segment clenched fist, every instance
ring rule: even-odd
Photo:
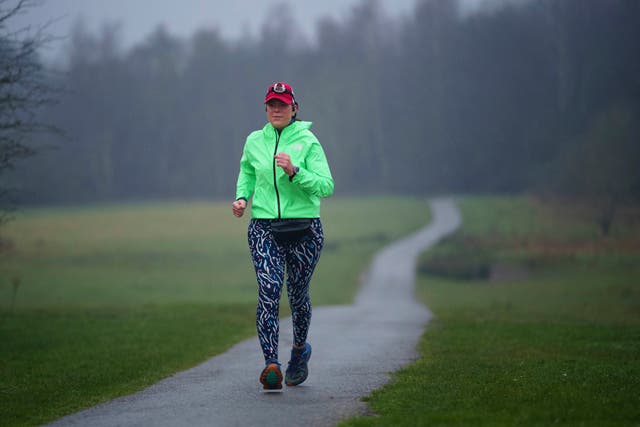
[[[241,199],[234,201],[232,205],[233,215],[237,217],[242,217],[246,208],[247,204],[247,203],[244,199]]]
[[[276,160],[276,165],[284,170],[287,175],[291,176],[294,174],[294,170],[295,166],[292,163],[290,157],[287,153],[281,152],[273,156]]]

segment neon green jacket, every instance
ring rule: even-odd
[[[294,121],[279,133],[271,124],[267,123],[262,130],[254,131],[247,137],[240,163],[240,170],[237,182],[236,199],[244,198],[248,200],[253,196],[251,217],[261,219],[294,218],[318,218],[320,214],[320,198],[332,196],[334,188],[334,182],[323,150],[318,140],[310,130],[312,122]],[[283,152],[290,156],[292,164],[300,168],[291,180],[281,167],[276,166],[274,156]]]

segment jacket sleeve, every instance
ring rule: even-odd
[[[240,169],[237,181],[236,190],[236,200],[242,198],[248,201],[254,193],[256,179],[255,176],[255,171],[250,161],[248,153],[247,145],[245,144],[240,162]]]
[[[319,143],[314,143],[310,149],[306,159],[306,168],[300,167],[299,171],[292,180],[305,191],[318,197],[328,197],[332,195],[334,190],[334,183],[325,154]]]

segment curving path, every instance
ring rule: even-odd
[[[457,228],[462,220],[451,199],[432,200],[433,222],[425,228],[383,249],[376,255],[354,306],[315,307],[309,338],[314,350],[308,380],[298,387],[284,388],[282,393],[264,393],[257,379],[263,363],[256,336],[237,344],[228,351],[186,371],[178,373],[144,390],[60,419],[49,425],[56,426],[285,426],[293,425],[330,426],[345,418],[367,412],[367,407],[359,399],[389,381],[389,374],[416,358],[415,347],[431,315],[428,309],[415,301],[413,294],[416,258],[420,253]],[[281,325],[281,359],[286,363],[290,346],[291,324],[287,318]]]

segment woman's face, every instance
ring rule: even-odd
[[[289,105],[277,99],[272,99],[266,103],[266,110],[267,120],[277,129],[281,129],[285,127],[290,123],[292,118],[295,113],[295,106]]]

